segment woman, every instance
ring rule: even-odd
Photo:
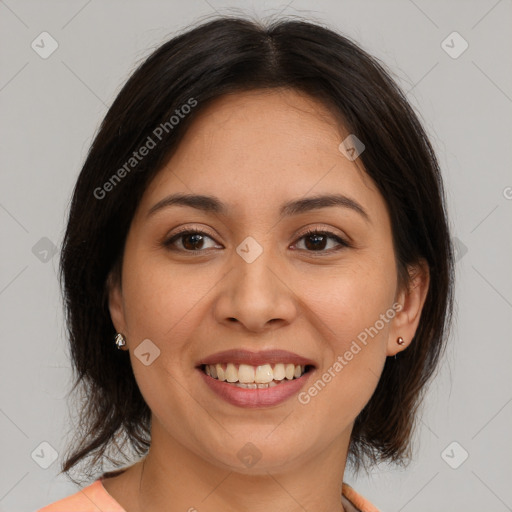
[[[218,18],[188,31],[160,46],[132,75],[109,110],[94,141],[74,191],[61,262],[75,380],[85,394],[79,436],[63,465],[65,473],[90,458],[87,476],[95,481],[75,494],[40,510],[191,511],[247,510],[374,511],[378,509],[343,481],[347,465],[356,471],[382,461],[406,463],[415,413],[444,348],[452,311],[453,261],[441,176],[435,155],[419,120],[384,68],[354,43],[328,29],[303,21],[278,20],[267,26],[246,19]],[[122,467],[112,448],[124,455],[126,445],[134,451],[129,465],[109,473],[97,466],[103,457]]]

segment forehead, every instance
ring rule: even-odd
[[[349,134],[336,117],[320,102],[298,91],[285,89],[250,91],[227,95],[217,99],[204,108],[190,126],[172,157],[156,176],[146,192],[143,202],[156,202],[171,192],[213,194],[236,206],[238,215],[253,215],[273,204],[280,205],[288,199],[312,195],[338,192],[368,203],[368,209],[383,207],[383,201],[372,181],[364,171],[360,161],[350,161],[339,151],[339,145]]]
[[[333,151],[332,143],[338,141],[345,130],[323,104],[299,91],[284,89],[273,89],[241,92],[224,96],[215,100],[201,112],[185,136],[182,148],[193,147],[201,152],[200,158],[207,154],[209,158],[219,159],[225,162],[233,162],[232,167],[242,166],[248,157],[258,154],[259,159],[265,154],[265,162],[299,161],[305,158],[313,151],[332,155]],[[255,173],[259,166],[250,166]],[[336,143],[333,153],[338,155]],[[175,163],[181,158],[177,153]]]

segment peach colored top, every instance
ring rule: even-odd
[[[46,506],[35,512],[127,512],[121,506],[106,490],[102,483],[102,478],[99,478],[91,484],[74,494]],[[342,494],[361,512],[380,512],[379,510],[347,484],[343,482],[342,489]]]

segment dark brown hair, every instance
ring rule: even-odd
[[[118,466],[121,460],[108,454],[112,446],[127,460],[125,446],[138,456],[146,454],[150,444],[150,411],[135,382],[127,351],[117,351],[113,341],[115,334],[107,303],[107,281],[112,271],[118,278],[126,238],[134,213],[148,184],[169,157],[198,113],[216,98],[238,91],[287,87],[307,94],[328,106],[344,128],[365,143],[365,149],[358,159],[385,199],[391,219],[395,252],[401,282],[408,284],[408,266],[426,260],[430,273],[430,284],[417,332],[409,347],[396,358],[388,358],[376,390],[354,423],[348,461],[357,470],[381,461],[402,462],[410,456],[411,437],[417,410],[427,383],[435,371],[447,337],[453,306],[453,259],[441,175],[434,151],[413,109],[384,66],[349,39],[317,23],[294,19],[280,19],[265,23],[244,18],[218,17],[188,30],[159,46],[133,73],[109,109],[92,144],[74,190],[61,257],[61,275],[74,376],[73,390],[81,390],[79,426],[61,470],[69,473],[74,466],[91,457],[88,478],[94,477],[97,462],[106,458]],[[165,127],[154,149],[136,163],[130,160],[160,125]],[[174,126],[171,116],[192,100],[197,103]]]

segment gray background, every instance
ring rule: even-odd
[[[346,473],[345,479],[384,511],[429,512],[433,510],[500,511],[512,510],[511,462],[512,384],[510,375],[512,314],[511,242],[512,198],[511,145],[512,109],[512,4],[511,0],[451,1],[402,0],[392,1],[249,1],[229,3],[218,0],[164,1],[6,1],[0,1],[1,108],[0,245],[0,297],[1,367],[0,426],[1,432],[0,511],[30,511],[77,491],[64,476],[56,477],[60,460],[43,469],[51,460],[46,441],[61,454],[69,432],[66,397],[71,377],[57,274],[58,253],[52,255],[52,246],[60,247],[71,190],[94,134],[109,105],[137,63],[166,38],[201,17],[213,13],[296,14],[324,22],[350,36],[389,66],[423,121],[437,152],[445,178],[452,226],[458,249],[457,278],[457,318],[446,359],[429,391],[415,441],[415,461],[405,472],[384,466],[356,480]],[[60,46],[45,60],[30,47],[44,30],[50,33]],[[470,46],[457,58],[452,58],[441,43],[456,30]],[[460,51],[462,40],[447,39],[452,53]],[[463,463],[464,450],[470,455]]]

